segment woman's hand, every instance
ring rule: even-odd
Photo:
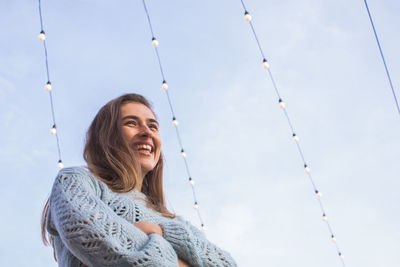
[[[144,232],[148,235],[154,233],[159,234],[159,235],[163,236],[163,232],[161,227],[157,224],[156,224],[149,222],[143,221],[141,222],[135,223],[134,226],[138,228]],[[187,263],[178,258],[179,267],[191,267]]]
[[[159,235],[163,236],[163,232],[161,227],[157,224],[156,224],[149,222],[143,221],[141,222],[135,223],[134,226],[138,228],[144,232],[148,235],[154,233],[159,234]]]

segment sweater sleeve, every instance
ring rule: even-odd
[[[169,266],[178,267],[177,255],[172,246],[164,238],[157,234],[152,234],[148,236],[142,231],[126,220],[120,217],[95,194],[100,191],[98,183],[95,178],[73,168],[62,169],[56,178],[50,197],[50,220],[60,238],[75,257],[88,266]]]
[[[231,267],[237,265],[231,255],[227,252],[219,248],[215,245],[207,240],[203,232],[196,228],[189,222],[179,218],[159,223],[164,232],[164,238],[173,246],[179,257],[193,267],[200,267],[207,266],[218,267],[227,266]]]

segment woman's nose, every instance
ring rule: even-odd
[[[152,132],[148,126],[144,125],[141,128],[141,130],[140,135],[144,137],[151,136],[152,134]]]

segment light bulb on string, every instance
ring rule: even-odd
[[[310,171],[310,169],[307,164],[304,164],[304,171],[307,173],[311,172]]]
[[[187,155],[186,154],[184,150],[182,148],[181,152],[181,156],[182,158],[186,158]]]
[[[38,36],[38,38],[40,41],[44,41],[46,38],[45,32],[43,31],[42,30]]]
[[[201,226],[203,231],[207,230],[206,229],[205,225],[203,223]]]
[[[293,141],[298,142],[299,141],[299,137],[294,133],[293,134]]]
[[[336,238],[332,233],[331,238],[332,242],[336,242]]]
[[[178,124],[178,122],[175,117],[173,117],[172,124],[175,126],[179,125]]]
[[[57,165],[59,169],[62,169],[63,168],[63,164],[61,159],[59,160]]]
[[[48,81],[45,86],[45,90],[47,91],[51,91],[52,90],[52,86],[50,81]]]
[[[249,13],[246,9],[244,1],[242,0],[242,5],[244,10],[245,20],[250,23],[250,25],[263,59],[263,67],[267,70],[272,82],[272,84],[279,98],[279,106],[282,110],[285,108],[285,104],[279,96],[279,91],[276,84],[273,76],[269,69],[270,67],[269,62],[265,59],[263,50],[256,32],[251,21],[252,19]],[[306,163],[303,153],[302,149],[299,143],[299,138],[296,134],[292,125],[291,120],[288,114],[283,110],[288,120],[289,125],[292,131],[292,138],[296,145],[302,158],[304,166],[304,171],[309,177],[315,191],[316,196],[319,198],[323,195],[316,190],[316,188],[313,179],[310,174],[310,167]],[[320,199],[318,199],[322,212],[322,218],[326,223],[330,231],[332,238],[332,242],[336,242],[336,239],[331,231],[330,224],[326,215],[324,209],[323,205]],[[338,251],[340,251],[336,243],[336,245],[338,254],[341,259],[343,259],[343,255]],[[344,260],[343,263],[344,265]]]
[[[248,11],[245,11],[244,16],[246,22],[250,22],[252,18]]]
[[[56,134],[56,125],[54,124],[51,129],[50,132],[53,136],[54,135]]]
[[[157,47],[159,44],[158,40],[154,37],[152,39],[152,45],[153,47]]]
[[[283,99],[279,99],[279,107],[283,109],[284,107],[285,109],[285,103],[281,100]]]
[[[189,178],[189,183],[193,186],[195,182],[194,181],[190,176]],[[197,203],[197,202],[196,201],[196,203]]]
[[[194,208],[195,209],[197,210],[199,207],[198,203],[196,202],[195,201]]]
[[[344,259],[344,255],[340,252],[338,254],[341,259]]]
[[[168,85],[166,81],[164,80],[163,79],[162,88],[163,90],[167,90],[168,89]]]
[[[264,69],[268,69],[270,66],[267,60],[264,58],[263,61],[263,65]]]

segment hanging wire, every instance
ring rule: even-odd
[[[177,137],[181,151],[180,152],[182,157],[184,161],[186,171],[188,178],[189,184],[191,185],[194,202],[194,207],[197,212],[197,214],[201,223],[201,229],[206,230],[203,220],[201,216],[199,207],[194,186],[194,181],[191,176],[189,166],[186,157],[187,156],[182,143],[178,126],[178,122],[175,114],[170,96],[168,92],[168,84],[167,84],[159,53],[158,48],[159,43],[154,33],[149,13],[145,0],[142,0],[144,9],[145,11],[150,30],[152,39],[152,44],[155,50],[157,58],[162,79],[162,89],[165,91],[170,109],[172,116],[172,122],[175,127]]]
[[[290,129],[292,133],[292,138],[295,143],[302,161],[303,163],[304,170],[311,183],[316,197],[319,204],[322,215],[322,218],[325,222],[329,231],[331,240],[334,242],[336,249],[338,255],[341,261],[343,266],[345,267],[344,257],[340,249],[335,235],[329,222],[321,199],[322,195],[320,191],[317,188],[313,178],[311,172],[309,165],[308,165],[304,156],[303,150],[300,145],[300,140],[298,136],[295,131],[294,127],[292,123],[289,115],[287,111],[285,102],[283,102],[276,83],[270,68],[269,62],[267,61],[262,48],[258,37],[252,22],[252,18],[245,5],[243,0],[240,0],[244,11],[244,16],[245,20],[249,23],[253,34],[262,57],[263,66],[267,71],[278,99],[279,106],[283,111],[289,125]]]
[[[397,97],[395,93],[394,86],[393,86],[391,78],[382,49],[380,43],[379,38],[378,38],[374,23],[366,0],[364,0],[365,5],[369,18],[374,34],[379,50],[384,66],[386,73],[392,92],[393,96],[399,115],[400,115],[400,108],[399,103]]]
[[[40,24],[41,30],[39,36],[39,40],[43,42],[44,53],[45,57],[45,64],[46,68],[47,82],[45,86],[45,90],[49,92],[50,101],[51,113],[53,125],[51,129],[51,134],[55,135],[59,160],[58,161],[58,167],[62,169],[63,165],[61,155],[60,143],[58,135],[56,128],[56,124],[54,104],[52,92],[52,84],[50,79],[49,70],[48,55],[46,43],[46,37],[43,24],[43,21],[41,5],[41,0],[38,0],[39,15],[40,19]]]

